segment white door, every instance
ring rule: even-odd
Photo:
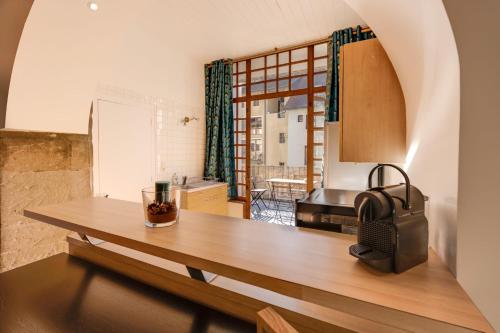
[[[104,100],[98,100],[96,113],[94,117],[93,136],[95,161],[94,178],[95,194],[107,195],[111,198],[141,202],[141,189],[152,184],[154,176],[154,158],[155,144],[153,126],[154,107],[149,105],[127,105]]]

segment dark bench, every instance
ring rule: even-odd
[[[1,274],[0,275],[0,332],[158,332],[201,332],[214,331],[235,332],[255,332],[256,326],[141,283],[66,254],[60,254]]]

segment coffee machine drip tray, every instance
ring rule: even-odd
[[[365,245],[357,244],[353,245],[349,248],[349,253],[355,257],[362,260],[362,261],[369,262],[371,266],[372,266],[380,271],[390,273],[393,269],[393,258],[391,254],[385,253],[377,250]]]

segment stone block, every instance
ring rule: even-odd
[[[69,201],[84,198],[91,196],[91,160],[90,156],[91,148],[88,135],[0,130],[0,271],[8,270],[58,253],[66,250],[67,246],[65,239],[68,231],[23,217],[24,208]]]
[[[77,170],[89,167],[89,139],[87,135],[35,132],[29,132],[0,130],[0,167],[2,170],[15,171],[32,171],[37,172],[44,171],[67,170]]]

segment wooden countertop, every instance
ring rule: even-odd
[[[142,205],[130,202],[101,198],[95,198],[24,210],[25,216],[170,260],[225,276],[294,297],[333,307],[339,302],[349,301],[360,309],[366,304],[377,310],[387,310],[392,314],[387,318],[397,316],[399,312],[425,318],[479,331],[494,331],[466,294],[446,267],[431,250],[429,256],[429,261],[401,274],[382,274],[367,267],[348,254],[348,247],[356,241],[352,236],[308,229],[282,226],[182,210],[179,223],[171,227],[160,229],[144,228]]]

